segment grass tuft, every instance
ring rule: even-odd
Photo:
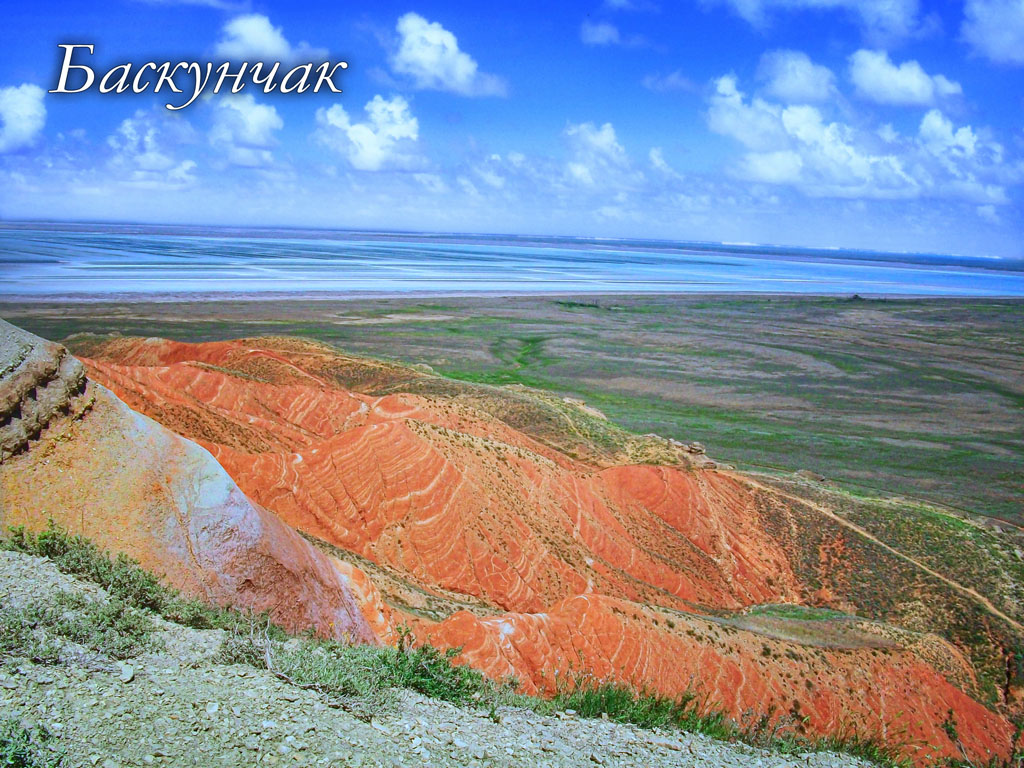
[[[49,743],[51,738],[48,732],[37,729],[30,730],[16,719],[8,718],[0,722],[0,768],[56,768],[61,764],[63,757],[61,753],[55,753]]]
[[[218,660],[226,664],[245,664],[268,671],[292,685],[321,692],[357,714],[373,715],[395,689],[407,689],[457,705],[489,708],[491,717],[499,720],[498,707],[509,706],[527,708],[544,715],[572,709],[582,718],[600,718],[650,728],[679,729],[795,755],[818,751],[847,753],[888,768],[906,768],[911,762],[901,755],[903,745],[885,743],[854,731],[830,737],[812,738],[795,733],[782,719],[762,714],[743,725],[689,693],[673,698],[638,690],[619,683],[582,677],[568,683],[549,699],[518,694],[518,681],[495,682],[469,667],[454,662],[461,649],[440,650],[428,645],[413,646],[411,632],[403,630],[397,647],[356,645],[306,635],[292,638],[266,618],[228,608],[213,608],[183,597],[123,554],[112,557],[83,537],[69,534],[53,524],[37,535],[15,527],[6,538],[0,536],[0,549],[50,558],[60,570],[98,584],[108,592],[111,601],[105,604],[68,596],[23,610],[26,620],[10,611],[0,612],[0,655],[17,654],[46,664],[57,661],[60,649],[39,636],[38,627],[121,659],[144,649],[151,627],[146,611],[191,628],[227,630]]]
[[[67,532],[50,520],[46,529],[36,534],[21,527],[12,527],[6,537],[0,537],[0,550],[12,551],[49,559],[63,572],[94,583],[104,588],[110,596],[135,609],[152,611],[169,621],[197,629],[241,629],[248,626],[248,616],[243,611],[209,606],[198,600],[185,598],[178,591],[163,585],[158,577],[142,568],[138,561],[122,553],[112,557],[87,538]],[[286,637],[284,631],[270,624],[270,632],[277,638]]]

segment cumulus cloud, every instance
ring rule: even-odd
[[[881,104],[923,106],[931,105],[940,99],[961,94],[962,86],[942,75],[928,75],[916,60],[910,60],[898,65],[893,63],[886,52],[861,49],[851,55],[849,61],[849,74],[858,94],[862,97]]]
[[[792,50],[776,50],[767,52],[762,56],[758,70],[758,78],[765,83],[765,92],[788,103],[807,103],[824,101],[831,97],[835,89],[833,73],[828,67],[816,64],[803,52]]]
[[[821,11],[840,10],[858,21],[867,36],[874,39],[896,39],[915,34],[920,28],[918,0],[717,0],[732,7],[735,12],[750,23],[760,27],[769,23],[772,13],[780,11],[813,10]]]
[[[657,92],[695,92],[699,89],[694,82],[682,74],[681,70],[676,70],[665,75],[658,73],[647,74],[642,81],[642,85],[649,90]]]
[[[411,113],[407,101],[399,95],[387,100],[377,94],[365,107],[367,118],[365,122],[354,123],[341,105],[337,103],[328,109],[320,108],[316,114],[317,129],[315,136],[320,143],[344,156],[355,169],[367,171],[376,171],[389,167],[409,168],[415,164],[415,159],[409,152],[411,145],[418,140],[418,119]]]
[[[257,103],[250,93],[218,99],[215,103],[213,123],[209,133],[210,144],[221,153],[224,159],[232,165],[254,168],[270,166],[273,162],[272,149],[276,144],[275,132],[283,128],[283,120],[272,105]]]
[[[566,176],[573,183],[588,187],[601,187],[607,190],[622,190],[643,180],[643,175],[632,168],[624,147],[619,142],[612,124],[607,122],[599,127],[590,121],[585,123],[568,125],[565,132],[571,151],[571,157],[566,166]]]
[[[963,38],[979,53],[996,62],[1019,65],[1024,64],[1024,0],[967,0],[965,7],[965,17],[962,29]]]
[[[749,99],[738,88],[734,75],[719,77],[709,103],[707,118],[710,129],[739,141],[747,151],[734,166],[734,173],[742,178],[763,183],[791,185],[813,196],[883,198],[943,197],[997,205],[1007,202],[1004,185],[1021,174],[1005,165],[1003,147],[969,126],[956,126],[938,108],[926,113],[915,135],[901,136],[890,124],[871,131],[827,118],[818,107],[804,104],[786,106],[757,98]]]
[[[400,39],[397,49],[390,59],[392,70],[398,75],[408,77],[418,89],[447,91],[466,96],[507,96],[507,85],[503,79],[495,75],[480,72],[476,61],[468,54],[460,49],[455,35],[437,22],[430,22],[420,15],[410,12],[400,17],[397,23],[397,29]]]
[[[747,104],[744,94],[738,90],[736,76],[728,75],[720,78],[715,82],[715,90],[710,99],[710,106],[707,116],[709,127],[715,132],[737,139],[748,148],[756,150],[768,150],[786,142],[786,134],[781,123],[782,107],[757,97]]]
[[[31,145],[43,128],[46,116],[44,101],[44,92],[40,87],[30,84],[23,84],[18,86],[0,88],[0,153],[12,152]]]
[[[135,187],[150,189],[179,189],[189,186],[195,182],[196,161],[178,156],[180,150],[194,141],[195,133],[190,123],[180,116],[166,114],[164,110],[137,110],[131,118],[126,118],[107,139],[107,145],[113,152],[111,165],[121,181]]]
[[[293,63],[322,62],[329,57],[326,49],[312,47],[306,41],[294,46],[284,37],[282,27],[274,27],[267,16],[255,13],[238,16],[229,20],[223,27],[221,39],[216,43],[214,51],[217,56],[233,61],[257,61]]]

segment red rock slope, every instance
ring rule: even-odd
[[[442,646],[465,646],[463,659],[497,677],[515,673],[529,690],[551,690],[560,675],[589,674],[671,694],[694,688],[738,717],[773,710],[824,734],[851,728],[957,754],[941,724],[952,709],[965,747],[976,757],[1007,753],[1012,730],[1005,719],[969,698],[971,668],[955,649],[937,638],[893,632],[877,637],[872,628],[852,624],[830,643],[788,639],[786,629],[765,632],[701,615],[762,603],[801,602],[813,591],[798,581],[784,548],[759,525],[754,490],[731,475],[686,466],[682,459],[669,466],[582,462],[571,458],[497,418],[478,399],[446,394],[367,394],[347,388],[354,378],[367,381],[366,391],[386,391],[386,373],[359,367],[326,347],[292,340],[250,340],[194,345],[157,340],[119,339],[87,346],[89,373],[133,407],[207,448],[249,497],[291,525],[363,560],[371,576],[391,580],[438,611],[417,610],[415,600],[394,599],[374,609],[380,621],[409,622],[420,637]]]
[[[124,405],[105,388],[84,379],[81,367],[64,349],[0,321],[0,437],[7,448],[0,464],[0,524],[43,528],[50,518],[74,532],[82,532],[107,549],[130,554],[183,590],[213,602],[269,611],[278,622],[297,630],[313,626],[326,634],[377,642],[376,632],[364,616],[346,574],[271,513],[250,502],[207,451]]]

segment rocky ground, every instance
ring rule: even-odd
[[[405,690],[375,705],[371,718],[359,717],[317,692],[294,687],[264,670],[217,662],[223,632],[191,630],[153,617],[152,650],[122,662],[65,642],[58,663],[36,664],[8,652],[0,669],[0,715],[20,722],[32,732],[47,731],[54,736],[46,744],[65,753],[62,766],[250,766],[254,765],[367,766],[643,766],[735,766],[844,768],[866,764],[850,757],[823,753],[796,757],[780,755],[685,733],[644,730],[611,722],[577,718],[570,712],[544,717],[526,709],[500,708],[495,712],[459,708]],[[60,573],[49,560],[0,551],[0,611],[13,611],[64,592],[101,602],[108,600],[102,589]]]

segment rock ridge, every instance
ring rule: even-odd
[[[26,448],[30,440],[38,436],[54,417],[70,408],[73,400],[82,394],[85,386],[85,367],[63,347],[40,338],[0,319],[0,463]]]

